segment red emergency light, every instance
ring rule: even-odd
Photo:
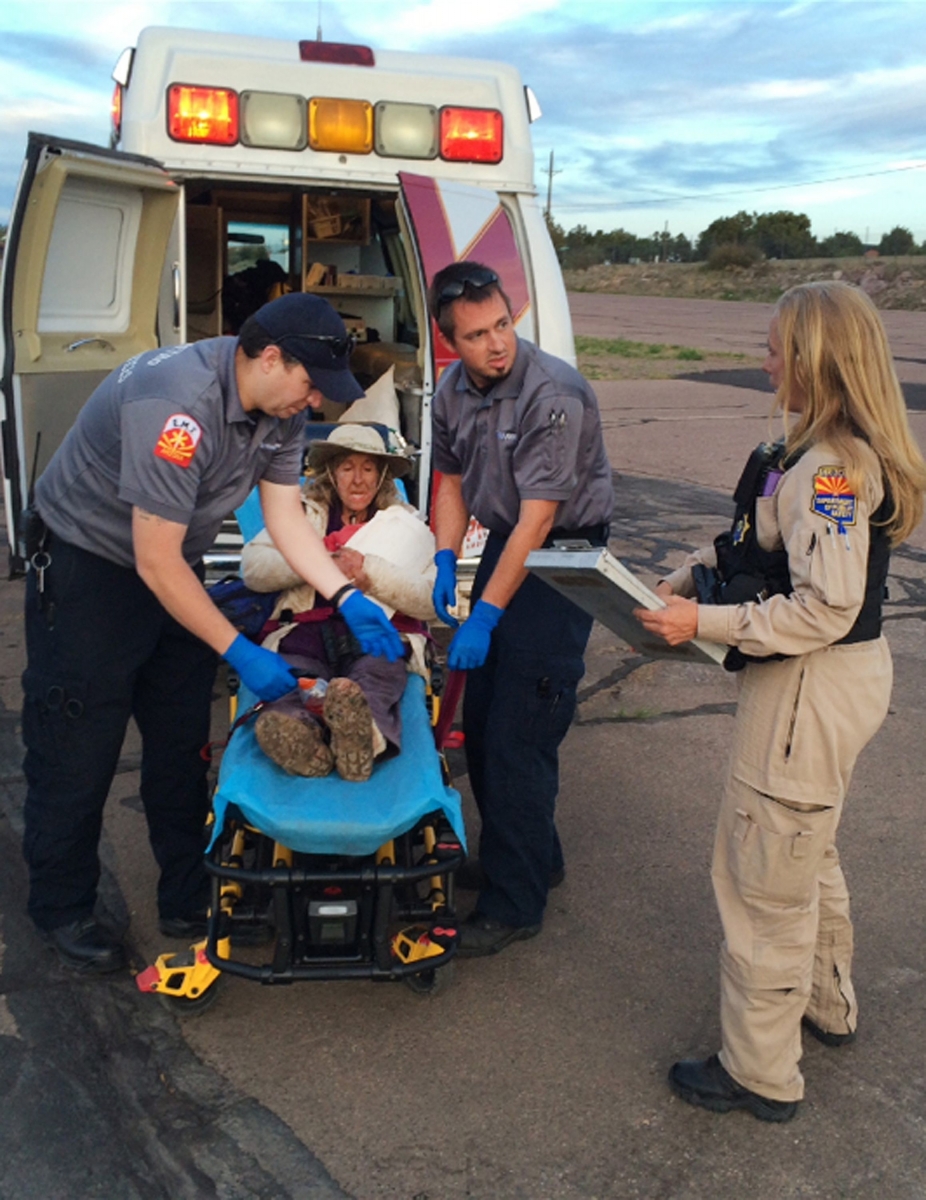
[[[450,107],[443,107],[440,113],[440,153],[442,158],[449,161],[496,163],[501,161],[503,150],[503,118],[499,110]]]
[[[223,145],[232,145],[237,143],[239,135],[239,106],[237,93],[229,89],[175,84],[170,87],[168,93],[168,131],[171,138],[178,141]]]
[[[121,134],[123,88],[121,84],[116,83],[113,93],[111,104],[111,117],[113,145],[117,143]]]
[[[363,45],[304,40],[300,40],[299,45],[301,61],[316,62],[375,67],[375,57],[372,49]]]

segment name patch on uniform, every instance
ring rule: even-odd
[[[845,527],[856,524],[857,497],[851,490],[842,468],[835,466],[824,466],[815,474],[813,482],[813,495],[811,511],[837,525],[839,531],[843,532]]]
[[[162,430],[154,450],[154,455],[188,469],[202,435],[201,427],[194,419],[187,415],[179,413],[169,417]]]

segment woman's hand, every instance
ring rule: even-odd
[[[670,585],[666,580],[660,580],[655,587],[655,593],[661,598],[666,600],[674,594]]]
[[[364,555],[346,545],[333,553],[332,557],[346,577],[362,591],[367,593],[370,589],[370,581],[364,569]]]
[[[675,646],[696,638],[698,626],[698,605],[694,601],[670,594],[664,596],[657,587],[657,594],[663,595],[666,600],[667,607],[659,610],[635,609],[632,613],[648,632],[654,633],[661,637],[670,645]]]

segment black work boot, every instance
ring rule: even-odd
[[[854,1030],[842,1033],[836,1033],[825,1030],[805,1014],[802,1018],[802,1025],[813,1037],[828,1047],[837,1048],[851,1043],[856,1040],[857,1034]]]
[[[92,915],[77,920],[44,933],[45,940],[54,947],[63,965],[70,970],[86,974],[106,974],[122,969],[127,965],[127,954],[119,938],[104,927]]]
[[[674,1093],[688,1103],[716,1112],[723,1113],[736,1109],[744,1109],[760,1120],[779,1123],[791,1120],[797,1112],[798,1101],[779,1101],[764,1097],[743,1087],[732,1078],[720,1062],[716,1054],[705,1060],[686,1060],[675,1063],[669,1071],[668,1082]]]
[[[529,939],[540,933],[541,924],[518,927],[507,926],[493,919],[473,912],[460,927],[460,934],[457,953],[459,957],[479,957],[497,953],[516,941]]]

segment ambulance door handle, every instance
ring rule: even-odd
[[[65,351],[69,353],[74,351],[86,345],[97,344],[108,350],[115,352],[115,348],[113,344],[107,340],[101,337],[88,337],[73,342],[65,347]]]
[[[179,262],[173,262],[171,270],[173,293],[173,326],[175,331],[179,331],[180,327],[180,313],[181,285],[180,266]]]

